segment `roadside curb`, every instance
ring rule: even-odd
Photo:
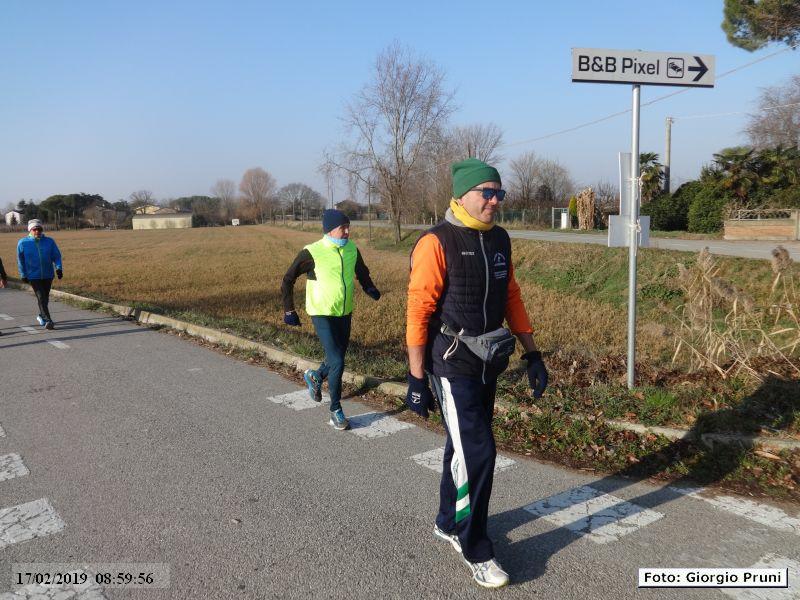
[[[86,303],[109,310],[125,318],[131,319],[145,325],[167,327],[212,343],[226,345],[239,349],[257,351],[271,361],[289,366],[300,372],[318,367],[317,362],[267,344],[253,341],[236,335],[125,305],[111,303],[58,290],[51,290],[51,297],[75,303]],[[800,449],[800,440],[734,434],[704,433],[699,436],[702,443],[712,448],[715,444],[732,445],[737,444],[747,448],[762,446],[782,450]],[[365,390],[375,390],[394,397],[405,398],[408,386],[401,383],[358,374],[345,369],[342,380]],[[605,423],[612,427],[640,434],[656,434],[671,440],[690,439],[697,437],[694,432],[687,429],[645,425],[610,419],[604,419]],[[32,291],[29,285],[9,279],[7,286],[26,291]],[[520,406],[498,401],[497,405],[506,408],[517,408],[522,412],[527,412]],[[586,420],[583,415],[570,415],[575,420]]]

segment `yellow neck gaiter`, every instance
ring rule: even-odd
[[[489,231],[494,225],[494,223],[484,223],[471,216],[463,206],[457,203],[456,199],[451,199],[450,207],[455,217],[467,227],[481,231]]]

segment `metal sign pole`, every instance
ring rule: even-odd
[[[629,389],[633,389],[635,382],[635,353],[636,331],[636,297],[637,275],[637,258],[639,223],[639,198],[640,192],[639,179],[640,175],[639,152],[640,94],[640,84],[632,85],[632,135],[631,158],[631,198],[629,231],[629,267],[628,330],[627,385]]]

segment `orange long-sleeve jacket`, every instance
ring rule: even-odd
[[[429,320],[436,310],[438,302],[444,289],[447,271],[444,249],[436,235],[424,235],[418,242],[411,256],[411,271],[408,292],[406,341],[408,346],[421,346],[427,344]],[[510,265],[508,287],[505,311],[505,318],[512,333],[516,334],[533,332],[521,295],[520,287],[515,279],[513,265]]]

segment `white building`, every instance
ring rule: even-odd
[[[4,216],[6,225],[12,226],[12,224],[23,225],[24,215],[16,211],[10,211]]]
[[[160,208],[156,212],[145,214],[135,214],[132,218],[132,227],[134,230],[145,229],[161,229],[192,228],[192,212],[183,212],[168,208]]]

